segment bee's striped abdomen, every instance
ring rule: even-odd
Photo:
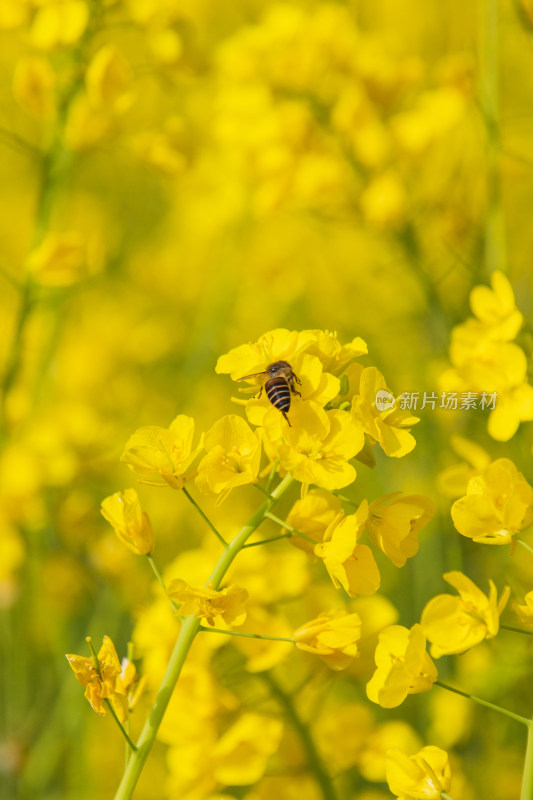
[[[287,380],[282,377],[275,377],[277,378],[272,378],[266,382],[264,387],[268,399],[274,407],[283,413],[289,412],[291,402],[289,385]]]

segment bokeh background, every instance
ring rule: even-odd
[[[394,393],[439,391],[453,326],[469,317],[469,291],[499,269],[508,275],[525,318],[531,315],[533,164],[533,7],[528,1],[390,0],[262,0],[3,0],[0,9],[0,359],[1,367],[0,554],[1,657],[0,776],[3,797],[38,800],[111,798],[123,770],[123,743],[111,720],[93,714],[63,655],[86,652],[85,636],[112,635],[121,656],[133,638],[151,686],[131,725],[138,732],[176,633],[145,563],[122,547],[98,510],[103,498],[136,483],[119,458],[127,437],[140,425],[167,425],[180,412],[194,417],[200,431],[235,410],[236,387],[214,370],[218,356],[275,328],[336,330],[341,341],[364,337],[370,352],[361,362],[378,366]],[[372,670],[372,636],[356,667],[338,677],[296,655],[270,656],[290,699],[303,704],[326,762],[348,798],[374,800],[391,796],[383,782],[383,753],[388,741],[440,745],[454,753],[454,800],[516,800],[519,790],[525,736],[517,726],[433,692],[391,713],[370,707],[363,690]],[[164,735],[150,758],[136,798],[320,798],[298,739],[288,724],[250,777],[220,771],[214,783],[202,782],[202,762],[241,715],[262,709],[281,724],[286,717],[252,663],[253,649],[212,642],[197,653]],[[401,570],[383,564],[383,595],[366,609],[369,629],[397,620],[412,625],[447,569],[462,569],[486,590],[488,576],[520,597],[531,585],[531,567],[499,548],[481,548],[459,537],[449,517],[450,499],[439,488],[438,473],[459,460],[451,445],[453,435],[469,436],[494,457],[512,457],[526,476],[531,474],[531,432],[525,425],[511,443],[491,441],[483,413],[423,410],[415,433],[418,447],[402,461],[380,457],[374,471],[361,467],[351,495],[358,500],[398,490],[428,494],[438,505],[438,514],[422,536],[420,553]],[[303,622],[335,596],[327,580],[295,549],[278,545],[238,568],[242,581],[272,615]],[[438,667],[468,690],[527,715],[529,643],[506,634],[458,659],[442,659]],[[206,577],[217,553],[199,518],[178,493],[140,486],[138,490],[156,533],[156,559],[162,570]],[[258,504],[252,487],[217,508],[209,501],[204,507],[228,536]],[[532,343],[527,323],[519,339],[529,357]]]

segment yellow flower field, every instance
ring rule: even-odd
[[[533,800],[533,530],[533,282],[530,211],[533,194],[533,1],[425,2],[418,0],[1,0],[0,244],[0,797],[13,800]]]

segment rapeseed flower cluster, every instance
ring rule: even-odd
[[[490,463],[482,473],[471,478],[468,483],[466,496],[459,499],[452,505],[451,514],[455,526],[461,534],[481,543],[502,545],[511,543],[515,534],[530,526],[533,521],[533,490],[511,460],[503,458]]]
[[[359,646],[365,632],[361,615],[349,607],[324,611],[293,630],[280,615],[272,615],[264,606],[249,567],[240,573],[244,586],[233,582],[220,589],[222,577],[253,531],[271,512],[262,510],[228,544],[185,486],[194,482],[199,493],[215,499],[215,508],[231,494],[252,483],[260,487],[268,475],[266,509],[276,501],[276,494],[293,482],[301,483],[300,499],[293,505],[285,521],[272,515],[282,528],[281,539],[290,536],[304,553],[288,549],[289,556],[323,562],[336,590],[342,588],[349,597],[373,596],[380,586],[380,573],[370,546],[359,541],[364,532],[399,567],[416,552],[418,532],[431,518],[435,509],[428,497],[393,495],[369,503],[364,498],[353,513],[347,513],[334,491],[355,483],[357,473],[351,462],[363,450],[384,442],[384,452],[397,458],[413,449],[414,439],[404,427],[417,421],[390,409],[378,413],[368,388],[386,386],[381,374],[371,368],[353,369],[366,347],[360,338],[345,346],[330,332],[277,329],[263,335],[255,344],[241,345],[218,359],[216,371],[231,374],[235,380],[248,380],[267,388],[259,397],[243,402],[249,422],[237,414],[225,415],[206,432],[195,438],[195,421],[180,414],[167,429],[148,425],[137,430],[128,440],[121,458],[144,484],[181,490],[197,509],[224,548],[211,577],[202,587],[194,586],[194,574],[182,570],[168,584],[155,572],[182,623],[175,652],[187,654],[193,635],[209,632],[235,637],[235,651],[249,639],[246,652],[250,674],[269,673],[268,682],[275,681],[272,670],[289,656],[285,642],[308,656],[317,656],[333,670],[346,670],[359,654]],[[146,554],[154,570],[152,526],[133,488],[105,499],[101,510],[119,537],[136,555]],[[237,784],[261,778],[267,763],[260,758],[255,772],[227,771],[233,748],[228,734],[214,745],[213,732],[203,719],[198,744],[202,750],[210,740],[217,753],[227,756],[213,769],[207,785]],[[428,656],[408,653],[405,693],[428,689],[434,677]],[[278,362],[288,365],[293,383],[281,377],[290,402],[283,414],[268,390],[269,366]],[[172,790],[186,791],[187,779],[180,769],[172,769]],[[365,424],[358,400],[364,388],[366,417],[379,421]],[[161,736],[173,746],[180,745],[164,723]],[[236,725],[247,740],[246,714]],[[385,706],[397,705],[404,698],[389,701],[377,692]],[[273,685],[274,696],[286,697],[277,681]],[[208,668],[209,650],[203,652],[202,669]],[[265,641],[252,656],[253,639]],[[251,727],[264,724],[261,718],[249,717]],[[395,446],[390,446],[395,429],[398,433]],[[294,586],[294,570],[289,579]]]
[[[453,329],[450,350],[451,368],[441,376],[442,389],[446,391],[462,391],[496,393],[498,398],[496,406],[490,413],[488,421],[488,432],[496,440],[506,442],[514,436],[521,422],[533,420],[533,387],[529,384],[527,374],[527,357],[523,349],[514,341],[523,325],[523,316],[516,307],[514,294],[507,277],[497,270],[491,277],[491,290],[486,286],[477,286],[471,291],[470,304],[474,316]]]

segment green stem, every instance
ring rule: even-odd
[[[331,778],[326,769],[313,739],[308,725],[300,717],[290,694],[284,691],[269,671],[261,674],[261,676],[267,684],[272,694],[283,709],[287,718],[299,736],[307,756],[309,770],[313,772],[322,794],[324,800],[337,800],[336,793],[333,786]]]
[[[190,648],[200,628],[200,620],[192,615],[184,620],[179,635],[153,706],[137,743],[137,749],[130,759],[115,795],[115,800],[127,800],[131,798],[147,758],[153,745],[160,725]],[[230,543],[226,545],[206,583],[214,589],[218,589],[228,569],[248,539],[264,520],[272,505],[287,491],[293,480],[291,476],[286,476],[273,491],[271,497],[265,501],[241,529]]]
[[[127,660],[131,663],[133,660],[134,650],[134,646],[133,642],[129,641],[127,645]],[[125,760],[124,764],[126,768],[131,753],[131,750],[126,741],[125,754]],[[127,733],[131,740],[130,719],[129,715],[124,726]]]
[[[343,495],[336,491],[332,493],[342,501],[350,505],[357,510],[358,506],[356,502],[355,502],[351,499]]]
[[[202,518],[224,547],[228,544],[219,532],[203,511],[199,505],[190,494],[187,489],[183,486],[182,492],[196,509]]]
[[[11,346],[9,352],[8,360],[5,368],[0,391],[0,436],[4,435],[7,425],[7,398],[11,388],[16,378],[22,358],[23,350],[23,339],[25,327],[28,318],[32,303],[32,285],[29,279],[23,287],[14,328]]]
[[[514,713],[504,708],[467,693],[436,680],[434,684],[451,692],[455,693],[471,700],[479,704],[489,708],[512,719],[528,726],[531,724],[530,720]]]
[[[167,594],[167,589],[164,581],[150,553],[145,555],[148,561],[157,580],[161,586],[166,596]],[[178,605],[175,604],[173,600],[169,597],[170,602],[174,611],[178,611]]]
[[[288,538],[292,535],[290,534],[284,534],[274,537],[250,543],[244,545],[244,549],[257,546],[262,545],[273,542]]]
[[[238,631],[214,628],[201,626],[199,630],[202,632],[207,632],[218,633],[233,636],[237,636],[258,639],[286,642],[295,644],[295,640],[291,638],[263,635]]]
[[[39,188],[36,200],[35,227],[31,249],[36,248],[43,240],[49,225],[58,187],[69,168],[73,159],[72,153],[66,150],[63,145],[63,134],[71,104],[84,78],[86,55],[86,51],[100,16],[99,12],[100,2],[92,10],[90,21],[73,54],[73,76],[59,100],[57,121],[52,142],[47,151],[40,158],[40,177]],[[35,288],[30,278],[26,276],[26,281],[20,301],[12,338],[12,342],[0,389],[0,439],[6,435],[8,425],[6,404],[9,392],[16,381],[21,368],[24,352],[24,334],[30,311],[35,298]],[[16,137],[19,143],[23,141]]]
[[[520,544],[527,550],[531,553],[533,553],[533,548],[525,542],[523,540],[516,538],[516,541]]]
[[[120,721],[109,700],[105,698],[104,702],[113,717],[131,750],[131,751],[135,752],[137,749],[131,740],[126,729]]]
[[[304,534],[276,516],[268,512],[265,516],[269,519],[275,522],[282,527],[290,531],[291,533],[296,535],[310,543],[314,546],[318,543],[310,537]]]
[[[533,631],[529,631],[524,629],[517,628],[512,626],[505,625],[500,623],[499,627],[506,630],[526,635],[533,636]]]
[[[531,800],[533,797],[533,721],[530,721],[528,725],[528,732],[527,743],[524,767],[521,791],[520,800]]]
[[[279,459],[277,457],[273,462],[271,471],[267,480],[266,489],[269,494],[271,489],[274,478],[276,474],[279,463]]]
[[[442,800],[453,800],[453,798],[447,793],[443,791],[440,793],[440,797],[444,799]]]
[[[253,486],[260,491],[260,492],[268,497],[271,497],[270,491],[263,487],[258,483],[254,483]]]

